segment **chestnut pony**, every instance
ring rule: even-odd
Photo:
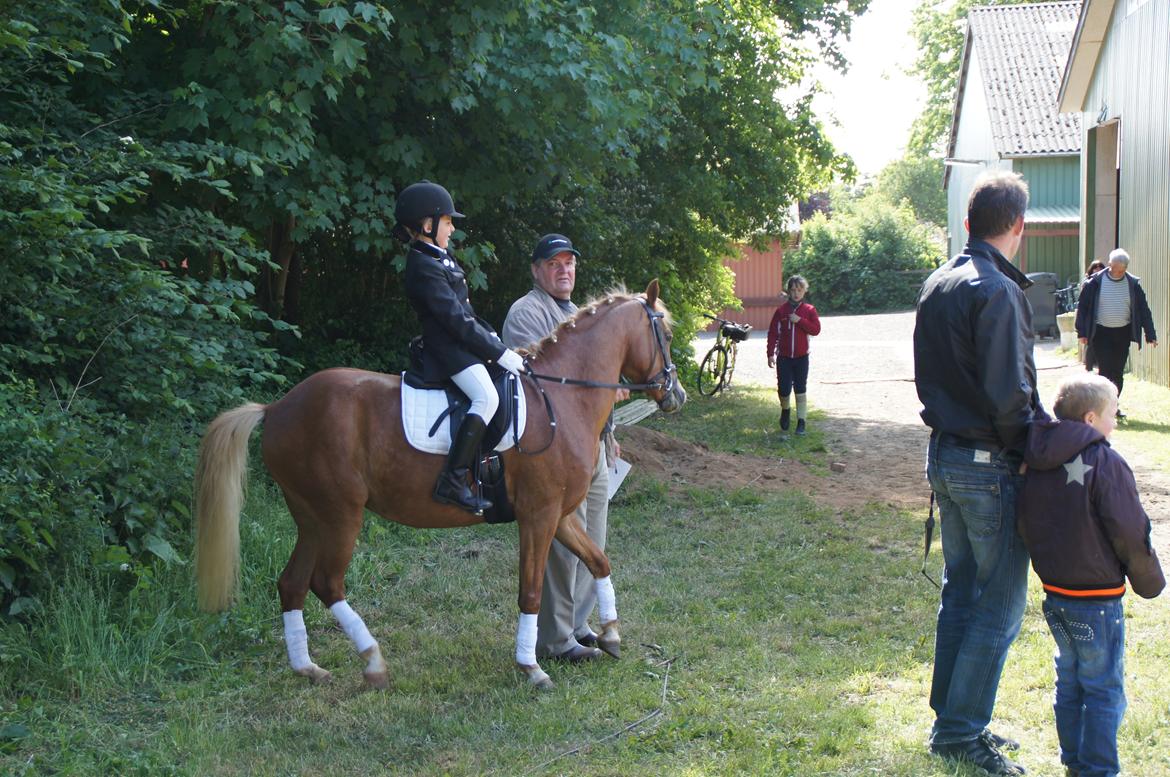
[[[196,572],[199,606],[208,611],[222,611],[232,604],[239,578],[239,514],[242,507],[249,435],[263,420],[262,451],[266,468],[281,489],[298,530],[296,544],[278,583],[290,664],[296,672],[318,682],[329,679],[330,673],[310,661],[302,611],[309,590],[332,612],[366,663],[363,674],[370,687],[389,687],[388,669],[377,643],[358,614],[346,603],[345,577],[366,508],[389,520],[420,528],[464,526],[482,522],[482,518],[432,500],[431,491],[444,457],[420,452],[407,445],[401,422],[399,376],[348,369],[332,369],[313,374],[269,406],[251,403],[223,413],[211,423],[202,441],[196,477]],[[610,413],[619,376],[636,383],[668,413],[680,409],[686,398],[670,359],[670,332],[656,279],[639,295],[617,292],[588,304],[530,352],[529,367],[537,376],[567,378],[565,382],[526,377],[527,425],[518,447],[504,452],[507,494],[514,505],[520,544],[517,665],[533,684],[544,689],[552,684],[535,659],[535,615],[539,610],[545,564],[554,536],[583,561],[597,582],[602,620],[598,646],[615,657],[621,652],[609,560],[572,516],[590,486],[602,429]]]

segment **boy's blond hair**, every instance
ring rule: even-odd
[[[1092,410],[1099,415],[1107,412],[1111,400],[1116,399],[1118,395],[1116,387],[1110,380],[1098,374],[1085,373],[1065,380],[1058,388],[1054,405],[1054,413],[1058,419],[1082,421],[1085,415]]]

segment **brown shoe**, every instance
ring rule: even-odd
[[[577,645],[562,653],[551,656],[551,660],[568,663],[581,663],[597,659],[602,655],[601,651],[594,647],[587,647],[577,644]]]

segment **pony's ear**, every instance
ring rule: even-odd
[[[647,304],[652,308],[654,307],[659,294],[659,283],[658,279],[654,279],[647,286],[645,293],[647,300]]]

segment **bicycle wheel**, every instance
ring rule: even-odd
[[[722,388],[727,362],[727,353],[723,345],[715,345],[706,355],[701,364],[698,377],[698,388],[701,395],[712,396]]]
[[[728,356],[722,388],[726,389],[730,387],[736,364],[737,350],[737,343],[733,342],[727,347]]]

